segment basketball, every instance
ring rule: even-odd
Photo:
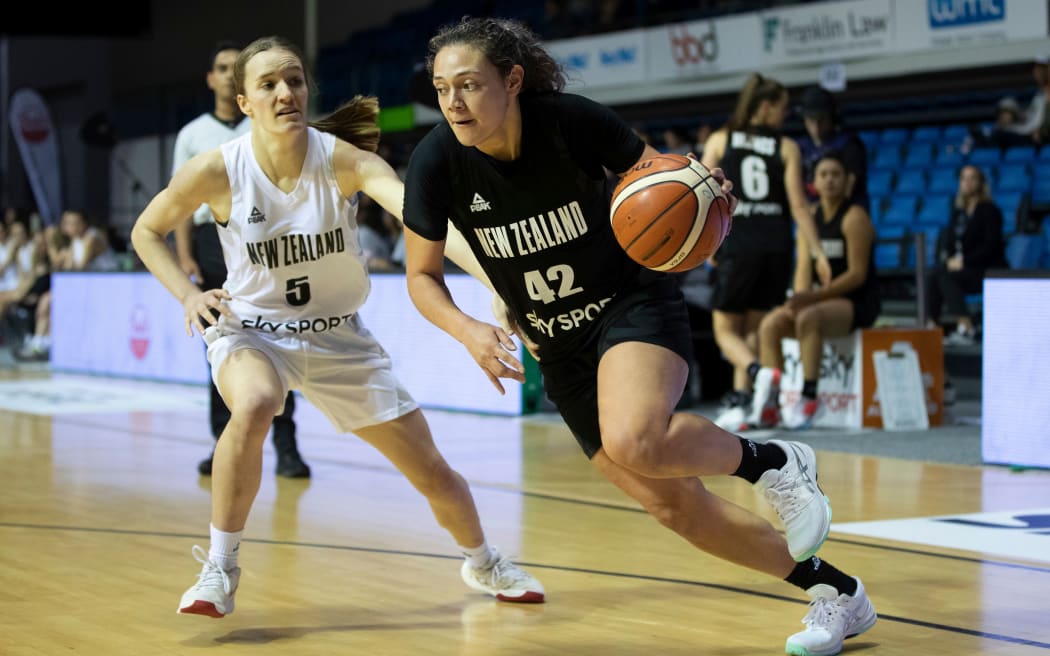
[[[610,213],[612,227],[617,241],[631,259],[645,267],[658,271],[683,272],[697,267],[715,253],[729,232],[732,220],[728,202],[719,185],[709,170],[698,161],[682,155],[662,154],[640,162],[627,171],[614,190]]]

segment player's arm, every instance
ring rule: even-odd
[[[181,267],[188,276],[200,278],[200,272],[199,267],[193,256],[192,245],[193,214],[192,213],[176,226],[174,233],[176,254]],[[188,141],[189,137],[184,129],[177,134],[173,157],[173,174],[192,158]]]
[[[203,332],[202,320],[213,324],[215,321],[208,309],[215,309],[228,315],[229,311],[219,300],[230,298],[224,290],[213,290],[203,293],[182,269],[167,244],[166,237],[201,204],[209,204],[216,208],[216,202],[225,199],[225,204],[229,203],[230,188],[221,152],[217,149],[193,158],[175,174],[167,186],[154,197],[136,221],[131,232],[132,245],[145,266],[183,305],[187,318],[187,330],[192,334],[190,323],[195,320],[199,330]]]
[[[784,184],[792,217],[798,228],[799,235],[804,236],[810,248],[810,255],[817,260],[817,272],[822,284],[827,284],[830,280],[830,265],[821,244],[812,211],[806,199],[804,187],[801,152],[795,140],[784,137],[781,142],[781,156],[784,163]]]
[[[381,156],[360,149],[339,140],[336,146],[336,172],[341,191],[347,196],[350,189],[359,189],[378,203],[403,223],[404,185],[391,166]],[[449,221],[444,253],[451,261],[492,290],[491,282],[464,238]]]
[[[796,240],[795,270],[793,284],[793,291],[797,293],[812,290],[812,272],[813,264],[808,243],[804,235],[800,234]]]

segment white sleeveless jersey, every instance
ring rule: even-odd
[[[250,133],[221,145],[230,184],[232,205],[227,225],[216,224],[228,273],[224,288],[232,297],[229,306],[242,329],[279,337],[325,332],[346,323],[368,297],[370,282],[356,230],[357,200],[344,197],[339,190],[332,165],[336,137],[308,127],[308,149],[299,180],[290,194],[281,190],[266,177],[253,154]]]

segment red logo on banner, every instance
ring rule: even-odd
[[[149,346],[150,341],[149,318],[145,308],[139,304],[133,307],[130,317],[130,345],[132,353],[136,359],[142,360],[146,356]]]
[[[714,24],[708,24],[708,32],[701,36],[694,36],[687,28],[687,24],[678,24],[669,28],[670,45],[672,56],[677,66],[694,65],[703,62],[714,62],[718,57],[718,46]]]
[[[50,130],[49,122],[47,116],[31,108],[24,109],[19,117],[22,134],[27,143],[41,143],[49,136]]]

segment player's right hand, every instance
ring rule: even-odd
[[[525,383],[524,365],[509,352],[517,349],[515,342],[503,328],[472,319],[470,324],[461,337],[461,341],[501,395],[506,392],[499,378],[506,378]]]

